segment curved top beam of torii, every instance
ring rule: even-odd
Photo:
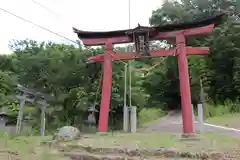
[[[163,26],[147,27],[139,26],[136,28],[128,30],[113,31],[105,32],[99,32],[81,31],[74,28],[74,31],[83,42],[84,46],[93,46],[110,44],[112,45],[114,44],[129,43],[133,42],[133,36],[132,38],[133,33],[140,30],[144,30],[150,32],[149,37],[149,41],[164,39],[169,39],[176,40],[176,35],[180,33],[186,37],[193,36],[199,36],[208,35],[212,33],[213,29],[223,21],[225,14],[220,14],[201,21],[189,23],[177,24],[167,25]],[[151,51],[151,55],[147,56],[142,56],[135,52],[129,53],[121,53],[115,54],[111,53],[111,59],[114,61],[123,60],[140,59],[152,57],[152,58],[156,57],[163,56],[177,55],[177,48],[171,50]],[[186,55],[204,55],[209,54],[209,48],[196,48],[186,47]],[[88,58],[86,63],[90,63],[103,62],[104,60],[104,55],[99,55],[97,56]]]
[[[211,27],[213,30],[213,28],[221,23],[225,15],[226,14],[219,14],[217,15],[201,21],[187,23],[175,24],[171,24],[162,26],[158,26],[150,27],[139,26],[133,29],[126,30],[108,31],[104,32],[84,31],[73,28],[73,30],[83,42],[86,46],[104,45],[106,43],[106,39],[112,43],[114,44],[123,43],[127,43],[132,42],[131,38],[130,38],[128,33],[140,28],[143,29],[148,29],[152,34],[152,38],[151,40],[159,39],[172,38],[167,33],[171,32],[175,32],[183,30],[187,30],[191,31],[191,29],[207,27]],[[188,36],[201,34],[205,34],[202,32],[203,33],[198,33],[194,32],[196,33],[190,33],[186,35]],[[175,38],[175,35],[171,35],[174,36]]]

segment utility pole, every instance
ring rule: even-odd
[[[127,103],[127,77],[128,65],[126,62],[124,65],[124,100],[123,115],[123,130],[124,132],[128,132],[129,118],[129,113]],[[126,46],[126,49],[125,47],[127,53],[128,49]]]

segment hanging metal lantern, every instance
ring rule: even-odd
[[[155,33],[153,29],[154,28],[146,27],[145,27],[138,25],[139,26],[126,33],[129,37],[131,37],[134,43],[135,48],[135,52],[142,56],[149,56],[151,55],[149,47],[149,38]]]

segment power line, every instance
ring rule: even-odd
[[[53,13],[58,16],[62,16],[61,15],[50,8],[34,0],[31,0],[32,2],[41,7],[48,11],[48,12]]]
[[[78,44],[77,42],[66,37],[56,32],[52,31],[51,30],[39,25],[35,23],[20,16],[16,15],[16,14],[2,8],[0,8],[0,10],[13,16],[24,21],[33,25],[39,28],[51,33],[67,40],[73,43]]]
[[[31,0],[32,2],[41,7],[48,11],[48,12],[53,14],[59,17],[68,23],[70,22],[60,14],[49,7],[40,3],[40,2],[33,0]]]
[[[48,12],[53,14],[59,17],[68,23],[73,23],[68,20],[69,19],[64,18],[64,16],[63,16],[49,7],[47,7],[47,6],[40,3],[34,0],[31,0],[32,2],[41,7],[48,11]]]

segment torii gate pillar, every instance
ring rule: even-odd
[[[113,45],[110,43],[106,44],[106,45],[104,57],[104,69],[102,87],[102,95],[100,109],[100,113],[99,122],[98,131],[101,132],[107,132],[108,130],[108,123],[110,107],[111,96],[112,80],[112,59],[111,55],[113,50]]]
[[[183,134],[183,136],[190,136],[195,134],[194,127],[193,114],[193,110],[191,102],[191,98],[190,85],[189,79],[188,62],[186,48],[186,42],[184,34],[181,32],[180,32],[176,34],[176,41],[177,47],[176,45],[177,50],[178,60],[179,78],[180,82],[181,104],[182,112]]]

